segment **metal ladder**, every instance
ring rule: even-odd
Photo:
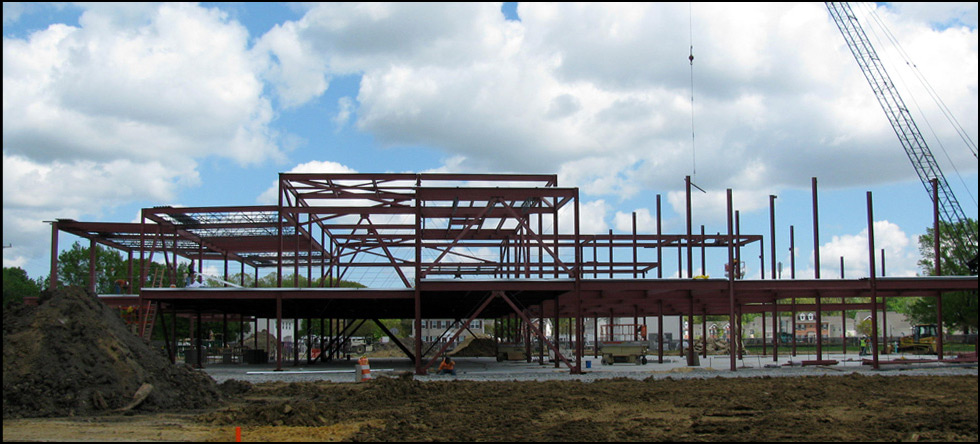
[[[153,301],[146,301],[140,308],[141,317],[140,318],[140,337],[147,341],[151,339],[157,311],[157,303]],[[158,268],[155,272],[151,287],[158,288],[162,286],[164,268]]]

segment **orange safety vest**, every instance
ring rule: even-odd
[[[454,368],[455,362],[453,361],[449,362],[445,361],[441,361],[439,368],[440,372],[442,370],[453,370]]]

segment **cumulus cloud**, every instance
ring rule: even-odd
[[[275,114],[268,98],[263,95],[263,79],[258,75],[261,64],[249,50],[247,30],[220,11],[187,4],[94,4],[85,6],[76,26],[55,24],[22,37],[3,37],[3,74],[4,240],[33,247],[37,254],[47,250],[37,245],[39,231],[45,230],[38,215],[57,212],[59,217],[97,216],[120,205],[141,201],[168,203],[182,188],[199,184],[198,160],[208,157],[225,158],[241,166],[282,158],[271,123]],[[8,225],[8,217],[19,219]]]
[[[358,172],[344,165],[330,161],[310,161],[296,166],[286,173],[320,173],[324,174],[337,173],[356,173]],[[266,205],[276,205],[278,202],[278,194],[279,190],[278,179],[273,180],[271,186],[258,196],[257,202]]]
[[[245,165],[284,159],[274,121],[278,110],[295,110],[325,95],[334,77],[359,76],[358,92],[338,100],[333,123],[359,130],[384,147],[426,147],[440,151],[453,171],[561,173],[562,185],[582,188],[583,231],[602,232],[623,224],[617,205],[640,194],[679,189],[685,174],[708,192],[694,197],[695,218],[724,221],[724,189],[735,188],[735,205],[744,212],[765,208],[768,195],[781,188],[806,186],[806,177],[820,177],[823,187],[870,185],[915,179],[886,119],[827,11],[819,4],[518,4],[520,21],[505,19],[498,4],[368,4],[312,4],[298,20],[286,21],[252,35],[218,9],[182,4],[89,5],[76,26],[54,25],[22,38],[4,38],[4,160],[23,173],[77,169],[73,179],[107,189],[108,200],[87,203],[76,191],[41,183],[41,196],[67,193],[76,214],[91,214],[126,200],[159,200],[201,180],[194,169],[203,157],[217,156]],[[947,5],[911,14],[906,5],[872,6],[912,56],[974,140],[977,132],[977,46],[976,5]],[[975,173],[977,161],[965,153],[952,152],[953,163]],[[683,192],[666,196],[676,212],[683,211]],[[694,45],[693,129],[689,51]],[[326,172],[348,170],[343,164],[323,163]],[[5,188],[3,200],[17,203],[19,198]],[[892,49],[880,48],[882,58],[894,56]],[[128,184],[130,177],[154,178]],[[941,138],[953,132],[937,127]],[[267,191],[259,201],[271,202]]]
[[[911,179],[906,157],[896,149],[893,133],[832,20],[821,4],[698,5],[638,4],[519,4],[519,22],[505,20],[495,5],[441,6],[353,5],[313,7],[301,20],[288,25],[292,48],[308,49],[325,60],[325,73],[305,62],[289,69],[305,68],[323,74],[362,73],[356,126],[387,146],[431,146],[463,160],[460,167],[470,171],[560,172],[566,185],[581,186],[588,195],[628,198],[641,191],[671,186],[684,174],[696,171],[701,187],[719,192],[730,186],[761,196],[781,186],[798,186],[799,178],[817,176],[832,187]],[[923,63],[945,71],[942,88],[970,123],[976,116],[976,63],[963,65],[960,60],[976,60],[976,28],[936,28],[878,6],[879,13],[913,49],[923,41]],[[692,142],[689,49],[694,43],[695,137]],[[279,58],[284,70],[292,59]],[[692,21],[693,29],[676,25]]]
[[[898,226],[888,221],[874,221],[876,274],[881,275],[880,252],[883,248],[886,253],[886,272],[888,276],[915,276],[918,270],[917,263],[918,258],[917,239],[911,238]],[[869,277],[868,229],[864,229],[858,234],[834,236],[831,241],[821,245],[821,277],[836,277],[840,275],[840,257],[844,258],[845,278]]]

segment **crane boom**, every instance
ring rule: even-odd
[[[931,180],[937,178],[939,191],[939,210],[941,218],[953,231],[951,240],[961,246],[957,250],[970,256],[958,258],[964,263],[976,256],[977,234],[960,223],[967,219],[960,205],[949,186],[931,151],[911,116],[909,111],[848,3],[838,2],[825,2],[827,7],[886,115],[931,200],[933,194]]]

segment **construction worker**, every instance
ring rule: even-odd
[[[440,363],[438,374],[442,375],[443,374],[450,374],[456,377],[455,364],[448,355],[443,358],[445,359]]]
[[[187,287],[191,288],[202,287],[204,286],[203,279],[201,275],[197,275],[195,280]]]
[[[864,356],[867,355],[867,336],[862,336],[860,340],[860,356]]]

